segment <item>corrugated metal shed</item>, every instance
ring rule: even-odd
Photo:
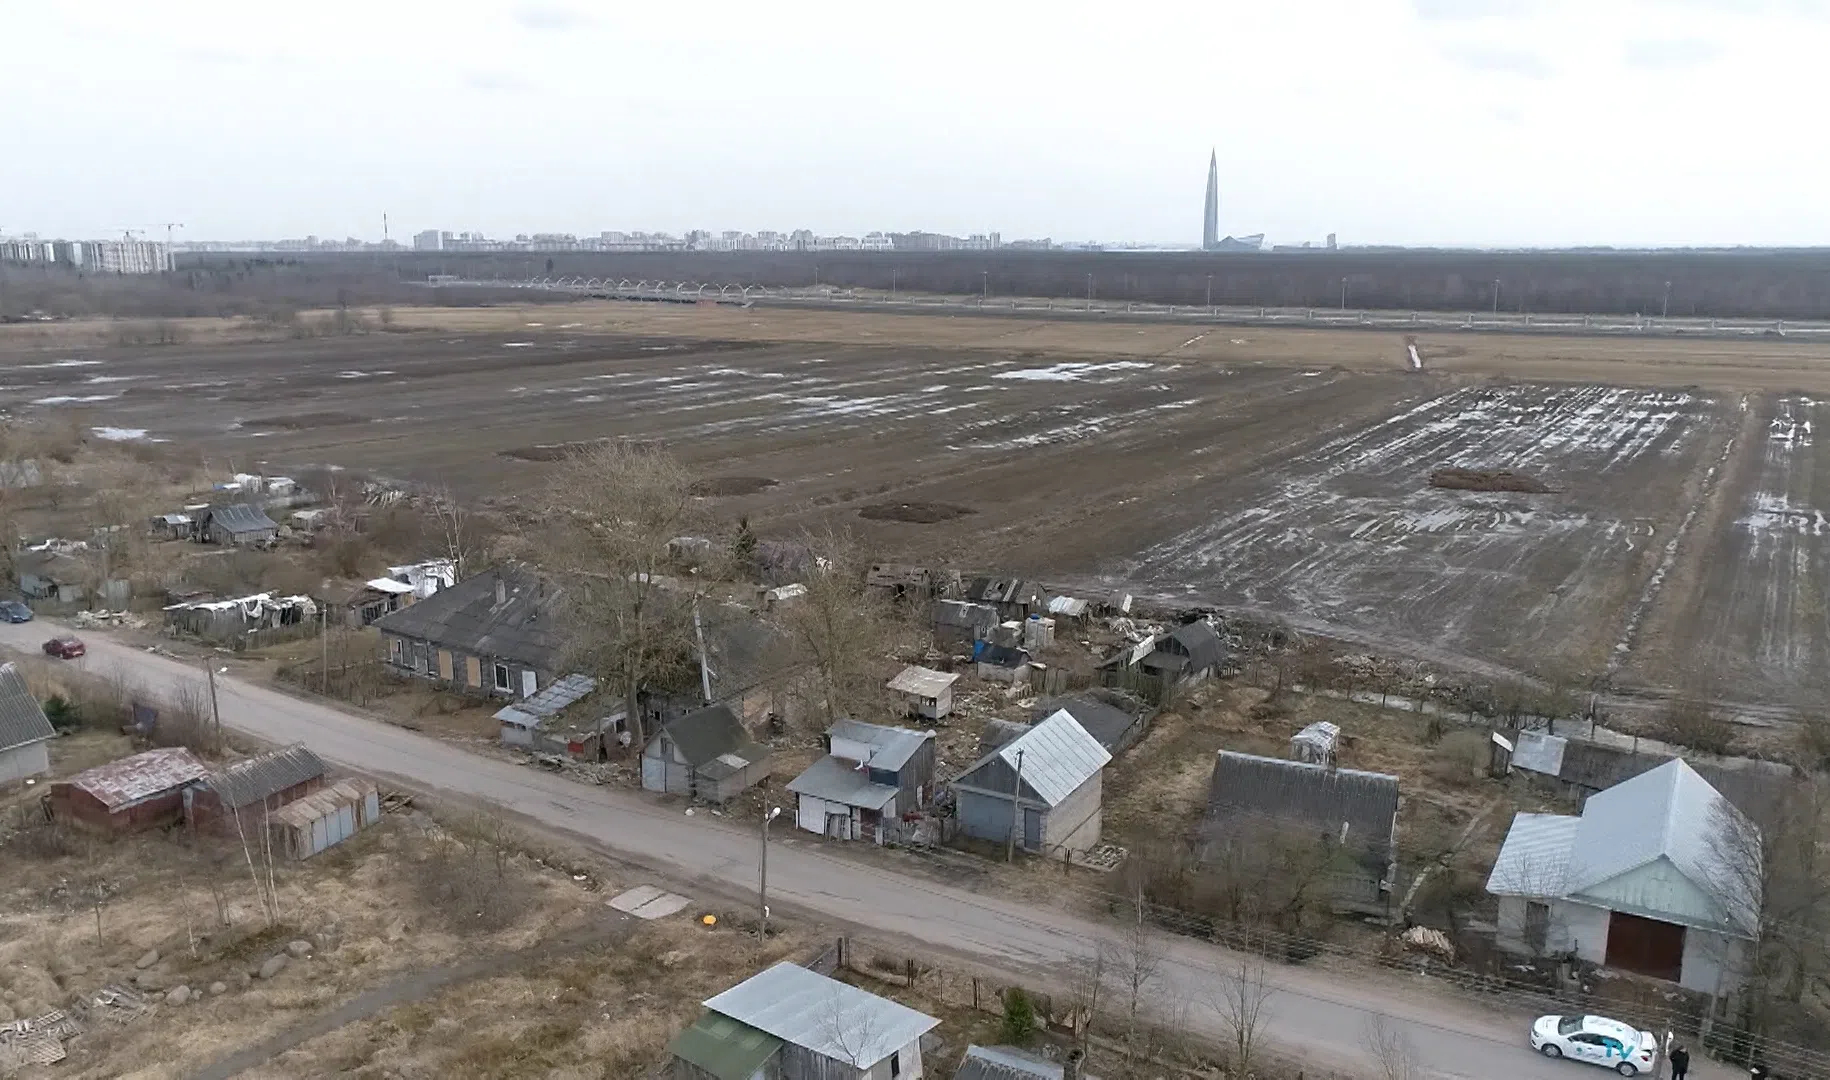
[[[316,754],[302,744],[294,745],[250,758],[211,775],[207,781],[208,787],[218,795],[225,809],[232,810],[258,803],[288,789],[324,775],[327,767]]]
[[[842,718],[827,730],[830,740],[844,740],[866,744],[874,749],[869,761],[871,767],[892,771],[901,769],[925,743],[935,738],[935,732],[866,723]]]
[[[867,1068],[913,1042],[940,1023],[938,1019],[784,961],[703,1003],[707,1008],[816,1053]]]
[[[30,691],[15,665],[9,662],[0,665],[0,752],[53,738],[57,733],[46,717],[40,704]]]
[[[895,801],[899,788],[872,782],[868,770],[855,767],[843,759],[827,756],[817,760],[786,786],[790,792],[840,804],[874,810],[879,810]]]
[[[1089,607],[1089,602],[1083,599],[1066,596],[1057,596],[1050,599],[1048,606],[1048,610],[1051,615],[1058,615],[1071,618],[1083,617],[1087,614]]]
[[[942,672],[916,665],[909,665],[887,684],[887,688],[894,692],[909,694],[927,698],[936,698],[954,684],[959,678],[959,674]]]
[[[988,759],[995,757],[1012,769],[1017,769],[1017,752],[1022,751],[1022,783],[1050,807],[1058,805],[1112,760],[1111,754],[1066,711],[1062,709],[987,756],[955,782],[973,787],[971,778]]]
[[[1487,891],[1495,895],[1511,895],[1553,899],[1564,895],[1570,854],[1581,819],[1568,815],[1517,813],[1487,881]]]
[[[367,780],[345,779],[293,802],[273,812],[268,819],[278,848],[297,860],[307,858],[341,842],[379,819],[378,792]]]
[[[1007,1046],[986,1047],[971,1045],[952,1080],[1062,1080],[1065,1071],[1060,1063],[1047,1060],[1027,1051]],[[1097,1078],[1083,1074],[1083,1080],[1097,1080]]]
[[[531,726],[541,720],[555,715],[595,691],[597,687],[597,680],[584,674],[572,674],[556,680],[531,697],[504,708],[494,714],[494,719]]]
[[[208,774],[208,768],[186,748],[155,749],[82,771],[65,782],[89,794],[111,812],[145,799],[200,780]]]

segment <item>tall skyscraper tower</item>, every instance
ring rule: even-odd
[[[1203,250],[1211,251],[1218,248],[1220,237],[1218,221],[1219,204],[1217,162],[1217,150],[1210,154],[1210,167],[1207,182],[1204,212],[1203,235]]]

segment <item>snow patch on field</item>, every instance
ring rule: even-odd
[[[30,404],[46,406],[100,402],[118,398],[123,395],[117,393],[112,394],[80,395],[66,395],[52,396],[34,400]]]
[[[148,433],[147,429],[100,426],[91,428],[92,433],[98,438],[107,441],[123,442],[143,440],[147,438]]]
[[[1046,382],[1074,382],[1096,373],[1106,372],[1150,369],[1154,365],[1138,361],[1116,361],[1098,364],[1085,362],[1064,362],[1040,368],[1026,368],[1001,372],[991,375],[992,379]]]

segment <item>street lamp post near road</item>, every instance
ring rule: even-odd
[[[1669,305],[1672,283],[1668,281],[1664,283],[1664,292],[1662,314],[1661,318],[1668,319],[1669,315]]]
[[[1340,282],[1340,301],[1339,306],[1344,312],[1347,287],[1347,280],[1343,277]]]
[[[761,851],[759,863],[760,874],[759,891],[760,925],[760,937],[766,941],[768,930],[769,908],[767,901],[767,861],[769,825],[782,812],[782,808],[778,806],[772,808],[764,815],[761,828]]]
[[[982,304],[988,297],[988,271],[981,270],[982,282]]]
[[[1495,279],[1493,283],[1493,313],[1497,315],[1501,284],[1499,279]]]
[[[1213,275],[1209,273],[1206,277],[1206,305],[1211,311],[1212,305],[1212,289]]]
[[[1093,298],[1094,282],[1094,275],[1090,273],[1087,276],[1087,305],[1090,311]]]

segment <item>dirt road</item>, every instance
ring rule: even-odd
[[[681,888],[740,894],[756,886],[758,836],[702,814],[689,817],[636,794],[582,786],[566,779],[480,756],[392,726],[222,676],[217,686],[224,724],[265,740],[305,743],[331,761],[409,786],[494,802],[545,826],[568,831],[679,882]],[[1042,987],[1053,984],[1072,960],[1089,955],[1098,940],[1116,938],[1113,928],[1075,916],[966,890],[914,873],[887,872],[849,861],[830,844],[781,830],[771,846],[771,904],[854,926],[866,932],[915,941]],[[1380,972],[1340,972],[1278,966],[1269,974],[1277,987],[1264,1027],[1274,1042],[1318,1066],[1370,1072],[1361,1037],[1371,1016],[1383,1013],[1405,1033],[1434,1077],[1453,1080],[1504,1076],[1529,1080],[1565,1079],[1574,1066],[1541,1060],[1522,1045],[1528,1015],[1451,996],[1435,984]],[[1221,1020],[1207,1002],[1238,958],[1200,941],[1172,939],[1153,1002],[1160,1013],[1187,1007],[1190,1026],[1218,1039]],[[120,671],[158,695],[200,675],[194,667],[94,636],[82,665],[102,673]],[[46,622],[0,626],[0,644],[31,652],[53,628]],[[1717,1080],[1733,1074],[1698,1072],[1699,1080]]]

